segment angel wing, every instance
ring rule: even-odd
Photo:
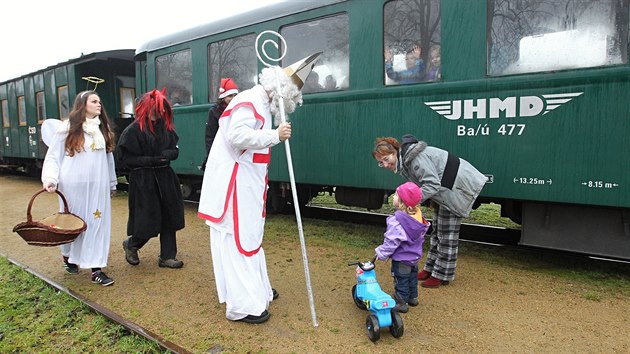
[[[47,119],[42,123],[41,130],[41,137],[43,142],[48,146],[52,143],[54,135],[58,130],[62,124],[62,121],[58,119]]]

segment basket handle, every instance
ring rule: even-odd
[[[29,203],[27,211],[27,220],[30,224],[32,222],[32,218],[31,209],[34,201],[37,196],[42,193],[47,191],[43,189],[33,195]],[[69,213],[68,205],[65,196],[58,190],[54,191],[60,196],[64,204],[64,213]]]

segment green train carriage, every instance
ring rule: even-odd
[[[121,49],[88,54],[0,83],[0,106],[2,117],[2,123],[0,153],[0,165],[21,169],[34,176],[39,176],[47,148],[40,138],[42,122],[46,119],[62,119],[67,118],[77,93],[87,89],[94,89],[95,84],[83,78],[98,78],[91,81],[105,80],[96,86],[106,111],[114,123],[114,128],[118,132],[132,120],[135,95],[135,82],[134,49]]]
[[[176,128],[180,137],[180,157],[173,164],[189,194],[199,188],[202,172],[199,168],[206,156],[203,139],[207,111],[215,101],[220,77],[233,77],[242,91],[253,86],[262,67],[256,57],[256,35],[267,30],[278,31],[286,40],[288,51],[280,65],[285,65],[316,51],[325,51],[313,71],[319,75],[316,86],[304,88],[304,105],[290,116],[293,126],[291,149],[300,205],[321,191],[334,191],[338,203],[376,209],[402,179],[377,167],[369,152],[376,136],[401,136],[409,132],[432,145],[444,148],[470,161],[489,178],[479,201],[501,203],[503,214],[523,224],[521,243],[630,260],[630,137],[628,38],[629,0],[586,1],[410,0],[289,1],[156,39],[136,50],[138,90],[166,87],[173,96]],[[269,176],[268,209],[281,209],[290,198],[286,158],[282,146],[273,147]],[[440,56],[439,76],[416,78],[414,83],[392,79],[386,69],[403,72],[407,62],[425,63],[425,74],[436,53]],[[325,78],[331,76],[338,84],[324,88]]]

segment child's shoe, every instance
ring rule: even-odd
[[[394,310],[401,313],[407,313],[409,309],[409,307],[406,301],[402,299],[402,298],[397,292],[393,297],[396,302],[396,304],[392,310]]]
[[[408,305],[413,307],[418,306],[419,303],[418,298],[412,298],[414,299],[410,299],[407,303]]]

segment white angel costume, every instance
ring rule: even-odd
[[[220,303],[226,303],[226,317],[230,320],[239,320],[249,315],[258,316],[266,310],[273,298],[272,289],[268,276],[264,251],[261,246],[264,232],[268,164],[270,160],[271,147],[281,142],[277,132],[272,129],[272,121],[268,94],[262,86],[258,85],[237,95],[230,103],[219,120],[219,129],[208,158],[201,193],[198,214],[210,227],[210,240],[216,286]]]
[[[99,128],[100,120],[97,118],[87,119],[83,125],[84,135],[84,150],[69,157],[65,149],[66,136],[68,136],[69,122],[52,119],[46,119],[42,125],[42,138],[48,149],[43,165],[41,179],[44,184],[51,182],[55,184],[58,190],[62,192],[67,200],[70,212],[82,218],[87,223],[87,229],[82,233],[71,243],[60,246],[62,255],[69,258],[68,262],[77,265],[81,268],[101,268],[107,266],[111,233],[111,206],[110,191],[116,189],[117,182],[113,154],[107,151],[104,138]],[[63,204],[60,199],[60,210],[63,210]]]

